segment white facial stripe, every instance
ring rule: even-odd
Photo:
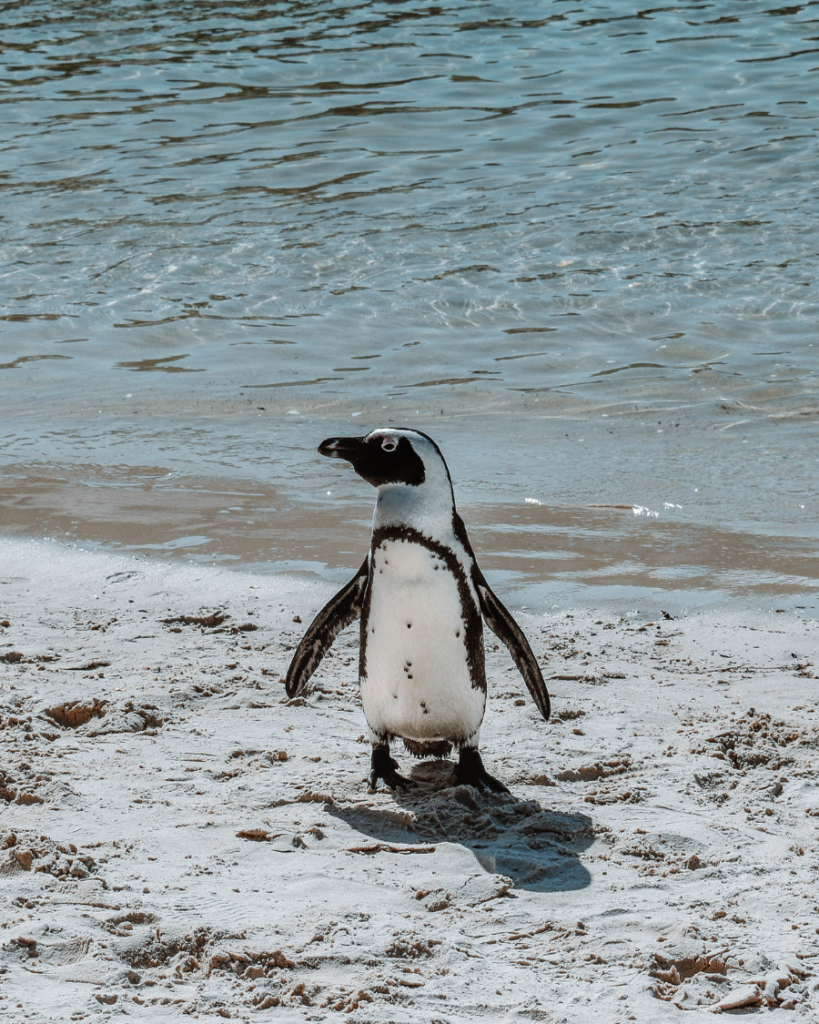
[[[372,431],[364,438],[364,442],[366,443],[376,439],[391,439],[397,444],[399,438],[406,435],[407,432],[390,430],[387,428],[379,428]]]

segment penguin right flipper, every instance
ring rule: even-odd
[[[546,722],[550,716],[550,697],[540,669],[526,637],[513,617],[489,587],[484,578],[476,580],[476,587],[480,602],[481,611],[487,624],[492,631],[507,647],[533,699]]]
[[[286,692],[289,698],[295,697],[309,681],[339,633],[361,615],[368,579],[369,556],[364,561],[357,574],[316,616],[301,641],[289,666],[286,678]]]

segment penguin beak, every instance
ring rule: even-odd
[[[318,453],[331,458],[342,458],[352,463],[364,452],[364,437],[357,438],[329,438],[322,442],[318,448]]]

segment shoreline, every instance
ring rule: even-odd
[[[471,1021],[475,1019],[573,1021],[676,1020],[680,1007],[705,1009],[741,989],[747,1007],[768,999],[808,1016],[817,1007],[816,842],[819,821],[817,624],[796,615],[732,609],[652,622],[595,610],[516,614],[541,662],[553,697],[554,720],[543,724],[505,650],[486,634],[489,703],[480,746],[488,769],[508,783],[512,796],[486,796],[450,786],[448,762],[415,762],[396,745],[395,755],[421,784],[413,794],[366,793],[369,750],[357,695],[355,628],[341,634],[304,699],[286,702],[281,682],[292,648],[334,587],[308,580],[70,549],[56,542],[3,540],[0,548],[0,711],[4,795],[0,871],[8,908],[0,922],[1,1011],[23,1002],[23,1011],[51,1022],[121,1014],[162,1021],[201,1016],[246,1020]]]

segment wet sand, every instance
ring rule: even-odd
[[[1,1015],[54,1022],[120,1015],[159,1021],[215,1016],[242,1020],[673,1021],[681,1008],[791,1006],[808,1020],[817,1012],[817,824],[819,820],[817,624],[791,612],[722,611],[658,620],[577,610],[535,615],[518,611],[553,691],[554,721],[541,722],[504,650],[487,637],[490,702],[481,741],[487,766],[510,785],[512,796],[487,796],[451,784],[449,762],[415,764],[419,788],[410,794],[367,793],[368,750],[357,692],[355,630],[344,632],[304,700],[284,701],[281,677],[306,623],[332,592],[326,583],[72,549],[54,542],[5,540],[0,559],[0,741],[3,751]]]
[[[543,611],[576,605],[645,612],[703,610],[739,600],[767,610],[782,607],[815,611],[818,584],[815,416],[773,419],[770,410],[720,412],[703,417],[699,408],[616,410],[606,405],[565,410],[554,400],[519,410],[502,405],[492,412],[488,392],[475,397],[488,410],[480,417],[447,395],[442,409],[428,396],[418,408],[396,398],[387,405],[373,395],[357,410],[350,395],[338,408],[326,408],[317,394],[303,394],[293,410],[281,396],[261,409],[238,398],[223,381],[213,383],[210,405],[197,394],[147,387],[136,405],[122,400],[65,398],[45,423],[42,402],[30,395],[9,418],[0,473],[0,535],[47,537],[159,558],[178,558],[198,564],[232,564],[263,573],[297,571],[340,584],[360,563],[368,542],[373,493],[349,468],[318,457],[316,447],[323,437],[365,432],[381,424],[405,424],[426,431],[441,445],[452,475],[457,502],[484,568],[507,599]]]

